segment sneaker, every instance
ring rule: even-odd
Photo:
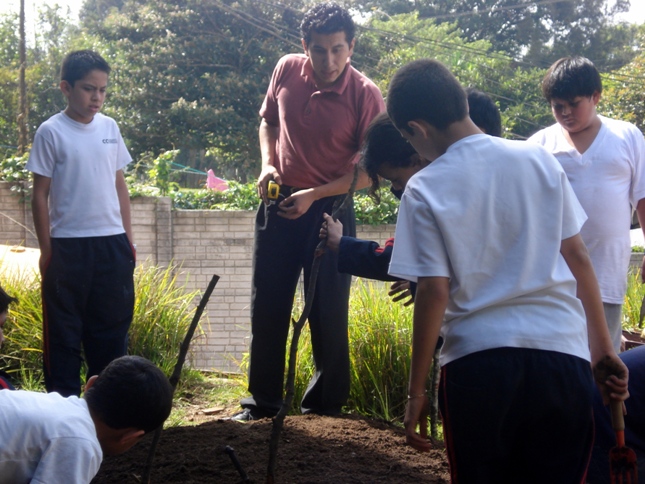
[[[257,409],[251,408],[244,408],[243,410],[235,414],[227,419],[240,422],[245,422],[257,420],[267,417],[262,412]]]

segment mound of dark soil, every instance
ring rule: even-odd
[[[286,418],[281,437],[275,478],[277,483],[369,483],[386,482],[391,484],[406,483],[449,483],[448,465],[442,445],[428,453],[420,453],[406,445],[403,430],[388,424],[353,416],[345,416],[337,418],[308,415]],[[267,419],[244,424],[225,420],[210,421],[194,427],[180,427],[164,430],[158,445],[151,476],[153,483],[238,483],[243,482],[264,483],[266,479],[272,422]],[[106,458],[93,483],[140,483],[152,438],[147,438],[125,454]],[[225,450],[227,446],[232,448],[249,480],[244,482]]]

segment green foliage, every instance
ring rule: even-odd
[[[645,329],[644,324],[640,322],[640,313],[642,304],[645,299],[645,285],[641,281],[641,275],[639,270],[630,270],[628,274],[628,286],[623,306],[623,322],[622,324],[623,330],[634,332],[641,332],[645,339]]]
[[[184,284],[178,283],[176,272],[178,268],[173,266],[163,269],[142,263],[135,271],[135,305],[133,322],[129,334],[129,353],[146,357],[163,369],[166,374],[170,375],[176,363],[180,345],[186,334],[192,318],[192,303],[199,292],[188,292]],[[11,275],[3,279],[3,288],[11,295],[20,300],[10,308],[9,316],[4,329],[6,341],[0,352],[0,368],[8,372],[20,383],[20,387],[31,389],[42,389],[43,384],[42,365],[42,311],[39,278],[32,274],[21,276]]]
[[[187,210],[256,210],[260,202],[254,182],[250,183],[240,183],[233,181],[228,181],[229,189],[222,192],[209,189],[179,189],[168,193],[173,202],[173,208]],[[386,189],[382,189],[380,203],[376,204],[372,198],[362,192],[357,192],[354,197],[354,202],[357,224],[378,225],[395,223],[398,210],[398,200]],[[130,196],[157,196],[161,193],[158,189],[139,184],[130,185]]]
[[[172,372],[177,360],[180,346],[186,334],[193,317],[192,304],[200,291],[187,292],[186,283],[180,284],[177,279],[177,273],[178,267],[172,265],[166,268],[161,268],[145,264],[140,264],[135,271],[135,285],[136,293],[133,322],[129,335],[129,353],[143,356],[158,365],[169,376]]]
[[[171,189],[175,191],[179,188],[177,184],[170,181],[170,177],[172,172],[172,166],[178,154],[178,150],[171,150],[160,154],[153,162],[153,166],[149,169],[148,174],[153,183],[160,191],[161,196],[166,196]]]
[[[377,205],[374,200],[363,192],[357,192],[354,197],[354,205],[357,224],[372,225],[395,224],[398,212],[399,200],[387,189],[380,189],[380,201]]]
[[[346,409],[372,418],[402,422],[405,410],[411,350],[412,309],[399,303],[391,303],[386,286],[382,283],[358,279],[352,288],[349,313],[349,342],[351,366],[350,383],[350,395]],[[315,370],[309,329],[306,325],[300,337],[297,354],[298,358],[294,392],[294,403],[291,414],[299,414],[299,404]],[[296,301],[292,315],[293,319],[298,319],[302,311],[302,301]],[[248,358],[241,363],[241,369],[246,373]],[[287,349],[287,361],[291,336],[290,332]]]
[[[638,126],[641,131],[645,133],[645,97],[645,52],[640,48],[637,55],[631,62],[620,69],[606,75],[603,79],[603,95],[598,109],[600,113],[610,117],[631,122]],[[642,25],[637,39],[641,46],[645,40],[645,25]]]
[[[42,388],[44,381],[42,371],[42,311],[40,285],[38,278],[32,273],[4,275],[2,286],[9,295],[18,298],[18,303],[11,304],[4,328],[5,341],[0,350],[0,368],[8,372],[21,388],[31,390]]]
[[[31,174],[26,168],[26,164],[30,153],[26,153],[22,156],[11,156],[0,160],[0,181],[3,181],[12,183],[11,190],[22,195],[24,195],[30,192],[32,180]]]

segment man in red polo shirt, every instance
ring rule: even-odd
[[[306,292],[323,213],[331,213],[334,201],[344,196],[350,187],[364,132],[373,118],[385,109],[381,92],[375,84],[351,66],[350,59],[353,52],[355,26],[348,12],[335,3],[323,3],[315,6],[306,13],[301,25],[304,54],[291,54],[283,57],[276,66],[260,113],[262,117],[259,134],[263,168],[257,182],[258,193],[263,200],[256,219],[252,305],[252,336],[250,352],[249,389],[252,396],[242,400],[243,411],[233,416],[234,420],[245,421],[274,416],[282,405],[286,345],[295,291],[300,274],[303,269]],[[348,305],[351,276],[337,272],[337,255],[329,252],[322,259],[312,308],[309,318],[316,370],[301,404],[302,413],[339,414],[349,395]],[[350,208],[340,218],[346,235],[355,235],[354,208]],[[268,203],[267,186],[271,179],[281,185],[278,203]],[[361,172],[357,188],[367,187],[367,176]]]

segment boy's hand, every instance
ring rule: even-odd
[[[606,355],[592,366],[594,378],[599,388],[604,404],[607,405],[610,399],[615,400],[624,401],[629,397],[628,384],[628,369],[615,353]]]
[[[408,399],[404,421],[406,437],[406,443],[421,452],[428,452],[432,447],[431,443],[428,439],[428,418],[429,414],[428,409],[429,404],[428,399],[425,395],[416,395]],[[419,428],[419,432],[417,432],[417,424]]]
[[[51,256],[51,251],[49,250],[45,250],[41,249],[41,251],[39,259],[39,268],[41,275],[41,277],[44,276],[46,267],[49,263]]]
[[[403,300],[407,298],[403,303],[404,306],[409,306],[414,302],[414,298],[412,293],[410,289],[410,281],[394,281],[390,287],[388,294],[392,299],[393,302],[397,302]]]
[[[323,216],[325,220],[322,225],[320,232],[320,238],[322,239],[327,238],[327,248],[335,252],[337,252],[339,248],[340,241],[342,236],[342,223],[339,221],[334,221],[331,215],[324,213]]]

